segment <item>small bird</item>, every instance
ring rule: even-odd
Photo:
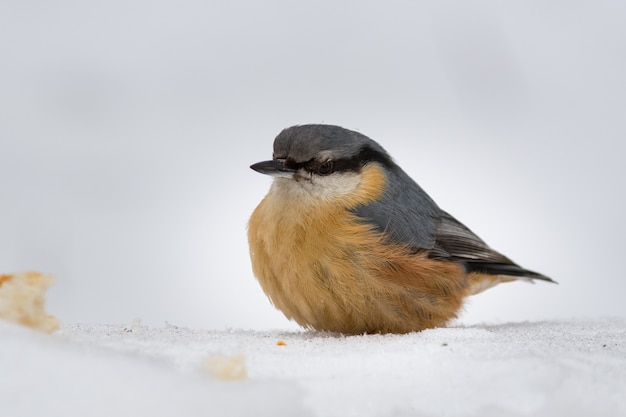
[[[252,214],[248,226],[248,236],[253,272],[272,303],[288,317],[306,328],[348,334],[383,333],[404,333],[442,326],[457,316],[465,298],[500,283],[519,279],[555,282],[545,275],[525,269],[491,248],[468,228],[438,206],[393,160],[377,142],[360,133],[332,125],[312,124],[294,126],[283,130],[274,141],[273,159],[251,165],[252,170],[274,177],[269,192]]]

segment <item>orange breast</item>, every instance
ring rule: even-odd
[[[431,260],[422,255],[416,255],[397,245],[386,244],[383,236],[350,212],[350,208],[377,198],[384,185],[385,175],[378,165],[372,164],[363,169],[361,182],[355,191],[341,198],[319,201],[291,198],[277,187],[270,192],[253,213],[249,223],[248,234],[253,271],[263,289],[277,308],[304,327],[350,334],[385,332],[403,333],[442,325],[456,315],[467,292],[467,278],[463,270],[454,263]]]

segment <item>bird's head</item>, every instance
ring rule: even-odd
[[[374,176],[381,177],[385,169],[392,169],[395,165],[386,151],[376,142],[362,134],[336,126],[328,125],[300,125],[285,129],[275,138],[273,159],[257,163],[251,166],[253,170],[276,178],[272,187],[288,193],[295,198],[311,198],[326,201],[364,191],[362,185]],[[379,179],[377,187],[384,186]],[[382,190],[377,190],[379,196]]]

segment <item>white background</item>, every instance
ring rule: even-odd
[[[56,275],[58,281],[48,294],[48,310],[66,323],[124,323],[140,317],[146,325],[167,323],[206,328],[296,328],[270,305],[252,275],[247,252],[246,225],[249,215],[266,192],[271,181],[247,168],[251,163],[271,158],[273,139],[283,127],[305,123],[331,123],[357,130],[380,142],[416,181],[443,207],[494,247],[524,266],[554,277],[560,285],[512,283],[471,299],[461,319],[463,323],[535,320],[578,317],[626,316],[624,265],[626,150],[626,5],[622,2],[419,2],[319,1],[309,5],[287,2],[115,1],[1,2],[0,12],[0,273],[36,269]]]

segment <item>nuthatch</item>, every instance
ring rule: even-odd
[[[303,125],[286,128],[275,138],[273,159],[252,165],[252,170],[275,177],[269,192],[252,214],[247,228],[253,272],[272,303],[288,317],[306,328],[350,334],[377,333],[403,333],[441,326],[457,315],[465,298],[500,283],[519,279],[552,281],[549,277],[523,268],[490,247],[465,226],[439,207],[392,159],[378,143],[360,133],[329,125]]]

